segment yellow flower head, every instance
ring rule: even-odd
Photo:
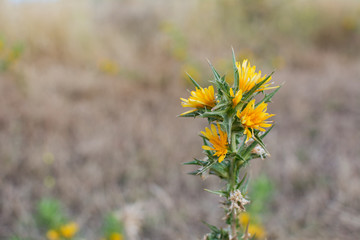
[[[260,70],[257,74],[256,70],[256,66],[251,67],[250,63],[246,58],[242,63],[238,62],[236,64],[238,70],[239,76],[239,89],[243,91],[241,92],[244,93],[250,90],[258,83],[262,81],[266,78],[265,74],[262,78],[261,76],[261,72]],[[271,78],[270,76],[267,81],[258,89],[257,88],[256,92],[277,88],[277,86],[275,87],[268,87],[272,84],[268,82],[272,79]]]
[[[119,73],[119,69],[118,64],[114,61],[107,59],[108,60],[104,60],[99,63],[99,68],[101,71],[110,75],[115,75]]]
[[[59,231],[62,236],[66,238],[71,238],[75,235],[78,230],[78,226],[75,222],[71,222],[69,223],[64,225],[60,227]]]
[[[266,113],[267,109],[267,104],[263,102],[263,103],[259,104],[255,109],[255,99],[253,99],[253,100],[249,102],[243,111],[238,110],[237,115],[237,116],[240,120],[241,123],[245,129],[244,134],[248,135],[247,136],[246,142],[247,141],[252,137],[254,128],[255,129],[261,131],[265,131],[264,127],[271,127],[271,125],[270,121],[266,121],[266,120],[271,117],[275,115],[273,114]]]
[[[0,39],[0,53],[3,51],[4,47],[4,41],[3,43],[2,39]]]
[[[243,95],[242,96],[242,91],[241,89],[236,92],[236,93],[235,95],[232,88],[230,88],[230,96],[234,98],[232,99],[233,105],[233,107],[234,109],[241,100]]]
[[[221,162],[223,161],[226,155],[228,150],[227,133],[222,131],[219,124],[217,124],[218,132],[219,130],[219,136],[216,129],[215,124],[211,124],[211,131],[209,128],[205,128],[205,132],[201,130],[201,132],[210,142],[213,146],[214,147],[207,146],[205,145],[201,147],[205,150],[211,150],[216,152],[212,155],[219,157],[218,161]]]
[[[248,228],[248,232],[252,238],[253,237],[255,236],[255,239],[262,239],[266,236],[264,228],[260,225],[256,224],[249,224]]]
[[[240,224],[244,227],[246,227],[249,223],[250,219],[250,215],[246,212],[244,212],[240,214],[239,218]]]
[[[48,231],[46,235],[48,240],[58,240],[60,237],[58,232],[52,229]]]
[[[111,233],[110,237],[109,235],[109,240],[123,240],[123,235],[117,232],[113,232],[115,233]]]
[[[196,109],[186,112],[180,115],[183,115],[187,113],[195,111],[199,108],[203,108],[207,107],[211,108],[215,106],[216,104],[215,95],[213,86],[209,86],[208,88],[198,88],[194,91],[191,91],[191,95],[192,96],[187,99],[181,98],[182,103],[181,103],[183,107],[189,107],[196,108]]]

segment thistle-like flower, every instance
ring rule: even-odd
[[[195,91],[191,91],[191,95],[188,99],[180,98],[182,102],[183,103],[181,103],[183,107],[190,107],[195,108],[195,109],[185,112],[180,115],[183,115],[192,112],[193,112],[200,108],[211,108],[215,106],[216,105],[215,94],[213,86],[209,86],[208,88],[196,88],[196,90]]]
[[[215,151],[216,152],[212,155],[219,157],[218,161],[221,162],[223,161],[228,151],[228,148],[227,133],[222,131],[220,126],[218,122],[217,126],[218,130],[218,133],[214,124],[211,124],[211,131],[209,128],[205,128],[205,132],[201,130],[201,132],[209,141],[213,146],[214,147],[212,147],[205,145],[201,147],[205,150]]]
[[[247,141],[253,136],[253,132],[254,130],[265,131],[266,126],[267,127],[271,127],[271,121],[266,121],[266,120],[271,117],[275,115],[273,114],[266,113],[267,109],[267,104],[263,102],[263,103],[259,104],[255,109],[255,99],[253,99],[253,100],[249,102],[243,111],[238,110],[237,115],[237,116],[240,120],[240,121],[244,128],[244,132],[247,136],[246,142]]]
[[[242,90],[241,89],[236,92],[236,94],[234,94],[234,92],[232,88],[230,88],[230,96],[233,97],[232,101],[233,103],[233,107],[234,109],[241,100],[243,95],[242,92]]]
[[[262,81],[266,78],[265,74],[262,78],[261,76],[261,72],[260,70],[257,74],[256,70],[256,66],[251,66],[247,59],[243,60],[242,65],[240,62],[236,62],[237,70],[238,68],[239,77],[238,81],[239,85],[238,85],[243,94],[251,89],[258,83]],[[270,76],[266,82],[260,87],[255,91],[258,92],[276,88],[279,86],[271,87],[269,86],[273,83],[268,83],[271,79],[271,77]]]

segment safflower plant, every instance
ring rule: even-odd
[[[234,82],[231,87],[226,80],[226,76],[221,76],[209,62],[214,77],[210,86],[202,88],[189,74],[190,81],[196,86],[189,98],[181,98],[182,107],[194,108],[179,115],[183,117],[198,117],[207,119],[210,126],[201,131],[201,135],[205,157],[201,159],[195,159],[184,164],[198,166],[198,169],[189,174],[200,175],[203,179],[209,174],[215,175],[224,181],[225,185],[223,189],[206,191],[217,194],[225,200],[221,203],[225,210],[225,221],[228,227],[222,228],[207,224],[212,231],[204,236],[203,240],[226,240],[263,238],[263,236],[251,235],[248,224],[246,226],[239,215],[246,212],[245,205],[251,203],[246,194],[247,190],[248,180],[246,169],[252,159],[259,158],[264,159],[270,155],[263,140],[273,127],[273,122],[268,119],[275,115],[267,113],[267,105],[281,86],[273,86],[272,80],[272,74],[262,76],[261,71],[256,72],[256,66],[251,66],[247,59],[237,63],[234,51],[232,55],[234,76]]]

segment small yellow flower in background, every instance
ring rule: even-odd
[[[233,90],[234,89],[230,88],[230,96],[233,97],[233,101],[232,99],[233,105],[233,107],[234,109],[241,100],[243,95],[242,96],[242,91],[241,89],[237,91],[235,95],[234,94]]]
[[[227,133],[222,131],[220,126],[218,123],[217,126],[219,132],[218,136],[217,130],[214,124],[211,124],[211,131],[209,128],[205,128],[205,132],[201,130],[201,132],[209,141],[213,146],[214,147],[207,146],[205,145],[201,147],[205,150],[211,150],[216,152],[212,155],[219,157],[219,162],[223,161],[228,151]]]
[[[117,232],[112,233],[109,237],[109,240],[123,240],[123,235]]]
[[[264,238],[266,234],[264,229],[261,225],[257,224],[249,224],[248,228],[248,232],[252,238],[253,237],[255,236],[255,239],[262,239]]]
[[[209,86],[208,88],[198,88],[194,91],[191,91],[191,95],[188,99],[180,98],[182,102],[183,103],[181,103],[183,107],[189,107],[196,108],[196,109],[186,112],[180,115],[183,115],[187,113],[195,111],[199,108],[203,108],[207,107],[211,108],[215,106],[216,105],[215,94],[213,86]]]
[[[71,238],[77,233],[78,229],[78,225],[74,222],[70,222],[70,223],[64,225],[60,227],[59,231],[62,236],[66,238]]]
[[[119,69],[118,64],[114,61],[107,59],[108,60],[104,60],[99,63],[99,69],[103,72],[111,75],[115,75],[119,73]]]
[[[46,235],[49,240],[58,240],[60,237],[58,232],[52,229],[48,231]]]
[[[0,38],[0,54],[3,50],[4,48],[4,43]]]
[[[242,225],[245,229],[247,225],[248,225],[250,221],[250,215],[246,212],[244,212],[240,214],[239,219],[241,225]]]
[[[237,115],[237,116],[240,120],[241,124],[243,125],[245,129],[244,134],[248,135],[247,136],[246,142],[247,141],[252,137],[254,128],[255,129],[261,131],[265,131],[266,126],[267,127],[271,127],[271,125],[270,121],[265,120],[275,115],[273,114],[266,113],[267,109],[267,104],[263,102],[263,103],[259,104],[255,109],[255,99],[251,100],[253,101],[250,101],[243,111],[238,110]]]
[[[258,83],[262,81],[266,78],[266,75],[262,77],[261,76],[261,72],[260,70],[257,74],[256,70],[256,66],[251,67],[250,63],[246,58],[242,63],[238,62],[236,64],[238,70],[239,76],[239,89],[243,91],[242,92],[243,94],[250,90]],[[269,78],[260,88],[255,91],[257,92],[272,89],[279,87],[278,86],[274,87],[268,87],[272,84],[268,82],[272,79],[271,78],[270,76]]]

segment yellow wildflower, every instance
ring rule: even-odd
[[[234,109],[241,100],[243,95],[242,96],[242,91],[241,89],[236,92],[236,93],[235,95],[232,88],[230,88],[230,96],[234,98],[232,99],[233,105],[233,107]]]
[[[248,228],[248,232],[252,238],[253,237],[255,236],[255,239],[262,239],[266,236],[264,228],[260,225],[256,224],[249,224]]]
[[[101,71],[110,75],[115,75],[119,73],[119,69],[118,64],[114,61],[107,59],[108,60],[104,60],[99,63],[99,68]]]
[[[244,227],[246,227],[248,224],[250,220],[250,215],[248,213],[244,212],[240,214],[239,218],[240,224]]]
[[[216,152],[212,155],[219,157],[218,161],[221,162],[223,161],[228,151],[227,133],[222,131],[219,124],[218,122],[217,126],[219,134],[219,136],[216,129],[215,124],[211,124],[211,131],[209,128],[205,128],[205,132],[201,130],[201,132],[210,142],[213,146],[214,147],[212,147],[205,145],[201,147],[205,150],[211,150]]]
[[[59,238],[59,233],[56,231],[52,229],[48,231],[46,235],[49,240],[58,240]]]
[[[244,134],[248,135],[247,136],[246,142],[247,141],[252,137],[254,128],[255,129],[261,131],[265,131],[264,127],[271,127],[271,121],[267,121],[265,120],[275,115],[273,114],[266,113],[267,109],[267,104],[263,102],[255,108],[255,99],[251,100],[253,101],[250,101],[243,111],[238,110],[237,115],[237,116],[240,120],[241,123],[245,129]]]
[[[239,76],[238,82],[239,84],[239,89],[243,91],[242,92],[243,94],[248,91],[252,89],[256,84],[262,81],[266,78],[265,74],[262,78],[261,76],[261,72],[260,70],[257,74],[256,70],[256,66],[251,67],[250,63],[250,61],[248,65],[248,61],[246,58],[242,63],[238,62],[236,64],[238,70]],[[272,79],[271,78],[270,76],[267,81],[258,89],[257,88],[256,92],[277,88],[279,86],[273,87],[268,87],[272,84],[268,82]]]
[[[4,43],[0,38],[0,54],[3,50],[4,48]]]
[[[196,108],[196,109],[186,112],[180,115],[183,115],[187,113],[195,111],[199,108],[203,108],[207,107],[211,108],[215,106],[216,104],[215,95],[213,86],[209,86],[208,88],[196,88],[196,90],[195,91],[191,91],[191,95],[188,99],[180,98],[182,102],[183,103],[181,103],[183,107],[189,107]]]
[[[109,240],[123,240],[123,235],[117,232],[112,233],[109,237]]]
[[[71,238],[75,235],[78,230],[78,226],[75,222],[71,222],[69,223],[64,225],[60,227],[59,231],[63,237],[67,238]]]

